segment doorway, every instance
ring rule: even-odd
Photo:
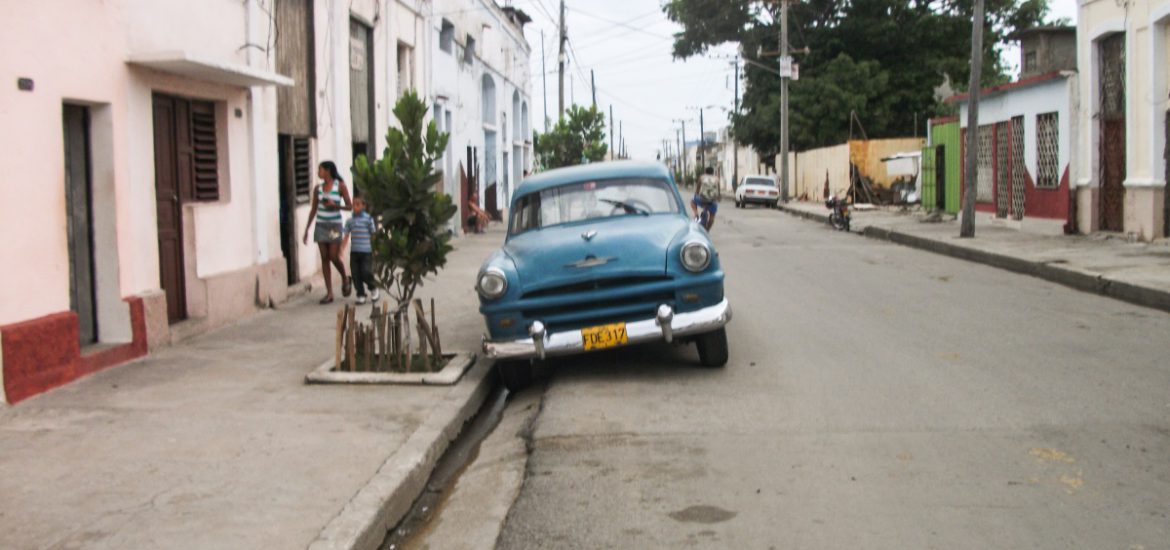
[[[175,323],[188,318],[186,291],[182,223],[182,191],[191,185],[191,154],[190,101],[174,97],[156,94],[153,98],[154,153],[156,193],[155,197],[158,238],[160,284],[166,296],[169,323]]]
[[[79,339],[80,345],[85,346],[97,342],[97,316],[94,269],[93,240],[93,223],[90,134],[90,115],[87,107],[65,104],[63,110],[66,217],[69,255],[70,307],[78,316]]]
[[[350,50],[349,54],[350,70],[350,103],[352,143],[352,154],[354,159],[363,154],[369,159],[374,160],[376,150],[374,110],[375,101],[374,94],[374,52],[372,48],[373,32],[371,27],[356,19],[350,19]]]
[[[278,134],[279,189],[279,216],[281,249],[286,261],[287,284],[299,283],[299,272],[296,207],[309,196],[311,169],[309,138],[291,136],[286,134]]]
[[[1098,43],[1100,64],[1099,73],[1101,103],[1100,108],[1100,229],[1104,231],[1124,231],[1124,181],[1126,177],[1125,87],[1125,33],[1117,33],[1102,40]]]
[[[946,153],[945,144],[935,148],[934,156],[935,186],[936,191],[935,204],[936,211],[942,212],[946,210]]]

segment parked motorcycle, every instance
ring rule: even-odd
[[[832,226],[838,230],[849,231],[851,212],[848,204],[844,199],[840,199],[834,195],[825,201],[826,207],[830,210],[829,221]]]

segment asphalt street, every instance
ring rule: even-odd
[[[726,273],[726,292],[736,312],[729,333],[732,361],[723,369],[700,368],[694,346],[651,345],[556,361],[532,434],[525,478],[497,543],[500,548],[1019,548],[1156,549],[1170,546],[1170,315],[1004,271],[839,232],[771,210],[736,210],[726,203],[713,233]]]

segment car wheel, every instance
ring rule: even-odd
[[[728,360],[729,352],[725,327],[718,330],[699,335],[696,339],[696,343],[701,363],[704,367],[717,368],[725,366]]]
[[[500,361],[496,363],[496,370],[501,382],[511,392],[516,392],[530,385],[534,378],[534,364],[530,361]]]
[[[778,201],[774,201],[770,203],[770,208],[774,209],[778,208]]]

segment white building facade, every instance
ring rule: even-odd
[[[381,156],[396,100],[410,88],[435,107],[436,123],[454,136],[444,167],[447,192],[459,193],[459,155],[472,147],[484,165],[491,158],[496,192],[501,205],[530,163],[528,47],[521,28],[527,16],[487,0],[119,0],[81,2],[15,2],[6,13],[11,28],[0,37],[0,67],[10,83],[0,90],[0,166],[8,176],[0,186],[17,200],[0,204],[0,262],[7,266],[0,283],[0,399],[12,403],[107,366],[147,354],[149,350],[228,324],[287,298],[291,288],[303,289],[321,275],[317,246],[302,242],[319,162],[333,160],[355,193],[350,171],[356,155]],[[442,49],[441,34],[445,20],[460,30],[458,43],[475,42],[469,63]]]
[[[1122,232],[1144,240],[1167,236],[1170,231],[1170,203],[1166,188],[1170,159],[1167,143],[1170,127],[1167,116],[1170,106],[1170,0],[1080,0],[1078,15],[1077,57],[1080,70],[1078,124],[1081,129],[1075,147],[1077,212],[1081,230]]]
[[[526,14],[512,8],[501,8],[492,0],[435,0],[432,4],[428,24],[433,63],[428,67],[433,114],[438,128],[451,135],[443,166],[445,191],[454,197],[459,208],[458,220],[465,221],[473,192],[481,206],[491,212],[505,211],[516,186],[531,169],[533,160],[531,76],[529,66],[530,48],[522,28],[530,20]],[[456,231],[466,230],[460,223]]]

